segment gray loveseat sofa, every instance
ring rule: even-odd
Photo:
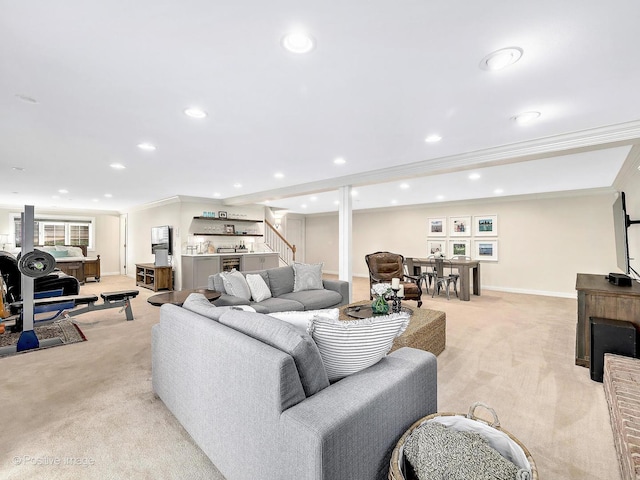
[[[160,308],[160,322],[152,328],[152,383],[154,391],[205,453],[228,480],[381,480],[387,478],[390,456],[397,441],[414,421],[437,411],[436,358],[432,353],[405,347],[397,350],[365,369],[329,384],[321,360],[314,356],[315,344],[309,335],[299,334],[285,322],[263,314],[218,308],[224,312],[217,321],[181,307],[168,304]]]
[[[326,279],[322,281],[324,288],[294,292],[295,275],[293,266],[286,266],[269,269],[246,272],[240,272],[245,276],[249,274],[260,274],[271,291],[272,297],[258,302],[227,294],[220,273],[210,276],[208,280],[208,288],[214,290],[223,292],[220,298],[212,302],[217,306],[251,305],[258,313],[267,313],[291,311],[314,310],[333,308],[349,303],[349,282],[338,280],[330,280]]]

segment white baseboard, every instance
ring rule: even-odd
[[[568,293],[564,292],[542,291],[538,290],[522,289],[506,287],[488,286],[482,285],[482,290],[488,290],[505,292],[510,293],[524,294],[557,297],[562,298],[577,299],[577,292]]]

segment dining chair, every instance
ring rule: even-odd
[[[463,255],[455,255],[451,257],[451,261],[470,261],[473,259],[469,256]],[[456,272],[451,274],[452,278],[452,282],[453,280],[455,282],[454,289],[456,292],[456,297],[457,295],[457,284],[459,280],[460,276],[460,270],[456,268]]]
[[[449,301],[450,295],[449,290],[452,283],[457,297],[458,295],[456,282],[452,274],[453,267],[450,260],[442,258],[435,258],[435,270],[434,287],[432,295],[432,299],[437,292],[438,295],[443,288]]]

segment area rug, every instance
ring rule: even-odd
[[[63,319],[46,325],[38,325],[34,327],[34,331],[39,341],[55,338],[59,338],[63,342],[53,346],[65,345],[79,342],[86,341],[86,337],[77,325],[70,320]],[[0,348],[13,346],[17,345],[21,333],[10,333],[8,327],[4,334],[0,334]],[[0,356],[4,356],[1,352]]]

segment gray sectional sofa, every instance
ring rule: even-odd
[[[315,310],[338,307],[349,303],[349,283],[341,280],[322,280],[323,289],[317,289],[294,292],[295,273],[293,266],[286,266],[269,269],[247,272],[239,272],[244,275],[253,274],[260,274],[271,291],[272,297],[258,302],[237,297],[226,293],[221,273],[209,276],[208,288],[214,290],[223,292],[222,296],[212,303],[218,306],[251,305],[258,313],[268,313],[290,311]]]
[[[224,308],[216,308],[221,314],[217,320],[168,303],[160,308],[160,322],[152,328],[152,385],[155,392],[227,480],[381,480],[387,478],[390,456],[398,440],[414,421],[437,411],[436,358],[431,353],[406,347],[396,350],[373,365],[330,384],[314,350],[315,344],[310,336],[299,333],[287,323],[267,315]]]

